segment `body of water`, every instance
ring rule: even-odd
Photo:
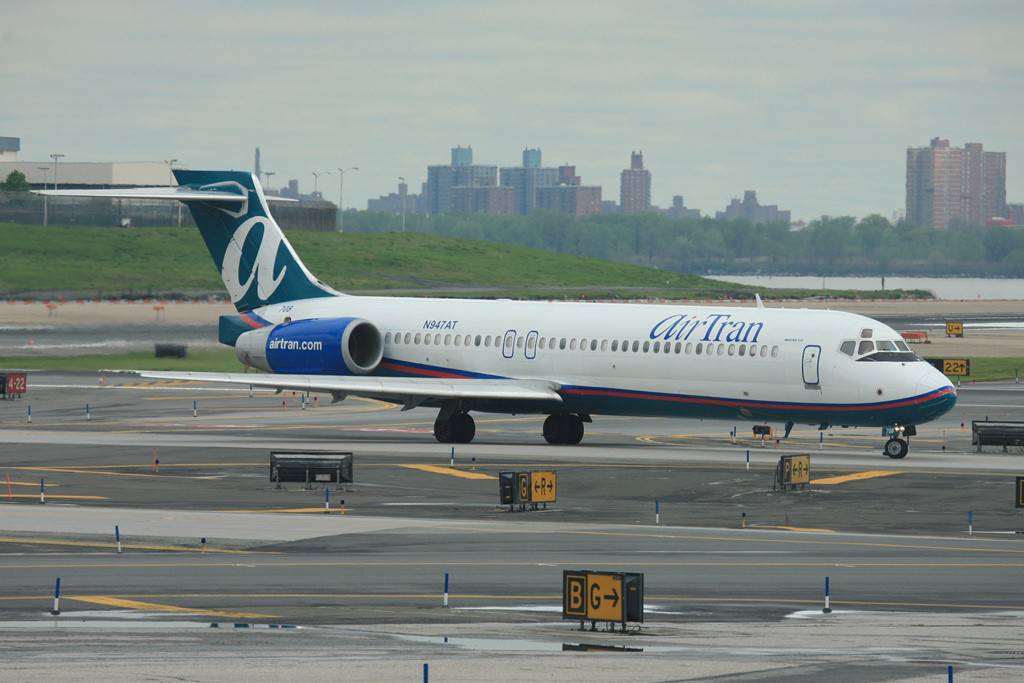
[[[918,289],[930,291],[937,299],[954,300],[998,299],[1024,299],[1024,279],[950,278],[893,277],[884,277],[884,289],[889,290],[901,289],[910,290]],[[883,282],[881,277],[842,277],[784,276],[715,275],[715,278],[741,284],[774,288],[789,288],[811,290],[859,290],[870,291],[883,289]]]

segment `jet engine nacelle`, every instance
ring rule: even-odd
[[[301,320],[253,330],[241,334],[235,342],[236,355],[242,363],[267,372],[309,374],[359,375],[368,374],[376,369],[383,357],[383,340],[380,331],[369,321],[355,318]]]

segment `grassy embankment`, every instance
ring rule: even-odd
[[[632,265],[488,242],[412,234],[353,234],[290,232],[288,238],[311,271],[339,291],[372,291],[387,295],[390,290],[444,291],[445,296],[475,296],[545,299],[551,298],[624,299],[641,298],[712,299],[753,296],[754,290],[775,297],[820,296],[822,291],[803,292],[746,287],[712,279]],[[66,298],[176,293],[224,293],[218,271],[196,231],[190,228],[101,228],[24,226],[0,223],[0,296],[39,292],[61,292]],[[926,296],[923,292],[856,293],[830,290],[831,296],[855,298]]]
[[[701,277],[588,258],[479,241],[406,234],[377,235],[291,232],[288,237],[311,271],[339,290],[387,293],[391,290],[444,291],[445,296],[486,296],[491,297],[621,299],[639,298],[710,299],[751,296],[756,290],[766,298],[784,298],[821,295],[821,291],[807,292],[750,288]],[[32,292],[60,292],[67,298],[170,293],[181,295],[224,292],[219,274],[195,229],[166,228],[114,229],[24,226],[0,223],[0,294],[11,296]],[[42,358],[0,357],[0,368],[88,370],[131,368],[167,370],[241,371],[230,349],[192,352],[186,359],[157,359],[148,353]],[[973,358],[973,380],[1012,378],[1016,369],[1024,367],[1024,358]],[[836,298],[926,296],[924,292],[833,292]]]

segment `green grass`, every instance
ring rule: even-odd
[[[0,356],[0,371],[20,369],[32,370],[91,371],[112,370],[204,371],[215,372],[244,372],[244,367],[236,358],[233,349],[226,347],[222,349],[190,351],[185,358],[158,358],[151,352],[137,352],[113,354],[92,354],[52,357]]]
[[[1018,357],[981,357],[977,358],[971,358],[970,362],[972,375],[961,378],[961,382],[970,381],[986,381],[1015,379],[1015,371],[1024,377],[1024,358]],[[956,377],[950,377],[955,383]]]
[[[751,297],[753,291],[780,297],[816,296],[822,292],[779,291],[746,287],[708,278],[578,256],[476,240],[437,237],[413,233],[368,234],[291,231],[287,236],[312,273],[340,291],[374,291],[386,294],[389,289],[426,289],[455,288],[451,295],[530,298],[665,298],[712,299],[745,295]],[[223,284],[197,230],[190,228],[151,228],[113,229],[59,226],[43,227],[0,223],[0,293],[60,292],[69,297],[158,293],[223,293]],[[855,292],[829,291],[830,296],[856,298]],[[899,296],[894,292],[885,292],[886,299]]]

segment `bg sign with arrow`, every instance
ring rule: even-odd
[[[564,570],[563,575],[563,619],[572,619],[614,622],[643,621],[643,574]]]

